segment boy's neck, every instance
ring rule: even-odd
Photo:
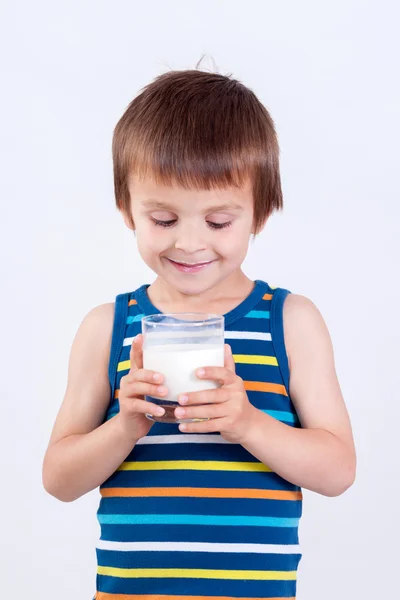
[[[205,291],[204,293],[191,295],[183,293],[175,289],[159,276],[147,289],[148,296],[153,305],[159,310],[164,313],[177,312],[210,312],[220,314],[225,314],[240,304],[252,291],[254,287],[254,281],[250,279],[241,271],[232,274],[217,285]]]

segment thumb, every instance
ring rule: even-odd
[[[231,347],[229,344],[224,344],[224,366],[228,369],[234,373],[236,373],[234,358],[233,357]]]

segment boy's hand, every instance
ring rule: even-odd
[[[235,365],[230,346],[225,344],[225,367],[204,367],[204,374],[200,375],[197,369],[196,374],[203,379],[216,380],[223,384],[221,388],[183,394],[187,397],[186,403],[181,396],[177,399],[182,406],[175,410],[175,415],[180,418],[197,419],[210,419],[202,422],[184,423],[179,425],[179,430],[190,433],[220,432],[223,437],[230,442],[239,443],[245,438],[249,428],[257,417],[258,410],[251,404],[245,391],[243,381],[235,372]]]
[[[164,378],[162,374],[149,370],[143,369],[143,361],[142,350],[143,338],[141,333],[134,338],[131,348],[130,355],[131,366],[129,373],[125,376],[121,378],[120,386],[119,399],[120,411],[118,416],[124,431],[136,441],[146,435],[154,423],[145,417],[146,413],[155,416],[162,416],[165,412],[163,408],[143,399],[144,395],[157,396],[162,396],[166,395],[167,390],[165,386],[159,387]]]

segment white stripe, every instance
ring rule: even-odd
[[[271,333],[258,332],[242,331],[225,331],[225,339],[242,339],[253,340],[272,341]]]
[[[179,339],[186,338],[204,338],[208,341],[211,337],[218,338],[217,341],[218,342],[222,340],[222,332],[220,329],[208,330],[207,333],[203,330],[184,331],[182,330],[170,331],[172,330],[164,331],[155,331],[150,334],[152,340],[159,339],[162,341],[164,341],[167,335],[168,339],[175,338]],[[124,339],[124,345],[132,344],[134,337]]]
[[[271,333],[258,332],[242,331],[225,331],[225,339],[244,339],[251,340],[272,341]],[[123,346],[129,346],[132,344],[134,337],[124,338]],[[164,336],[164,333],[161,335]]]
[[[144,444],[164,444],[195,443],[208,443],[227,444],[231,444],[231,442],[227,441],[221,435],[217,435],[209,434],[211,435],[195,434],[178,434],[176,435],[160,435],[146,436],[140,439],[136,443],[136,445]]]
[[[300,554],[300,545],[251,544],[219,543],[183,542],[117,542],[102,540],[98,540],[97,548],[101,550],[134,552],[137,551],[180,551],[234,553],[282,554]]]

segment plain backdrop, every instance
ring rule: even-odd
[[[1,592],[6,600],[91,600],[95,589],[98,489],[73,503],[64,504],[45,494],[41,484],[41,464],[51,429],[65,390],[69,352],[77,327],[91,307],[114,300],[116,295],[153,281],[154,275],[141,261],[132,235],[114,206],[110,141],[114,126],[131,99],[156,76],[170,69],[193,68],[204,53],[208,53],[202,68],[232,74],[256,92],[275,120],[281,147],[281,168],[285,205],[284,213],[274,216],[251,248],[243,266],[247,275],[310,297],[322,312],[332,336],[339,378],[353,423],[358,455],[357,483],[343,496],[331,499],[306,492],[300,533],[304,556],[299,569],[298,600],[373,600],[398,597],[399,481],[399,396],[396,380],[399,369],[399,105],[399,10],[397,2],[342,0],[325,3],[314,1],[183,1],[114,2],[75,0],[62,3],[26,0],[1,3],[1,299],[2,424],[1,429]]]

